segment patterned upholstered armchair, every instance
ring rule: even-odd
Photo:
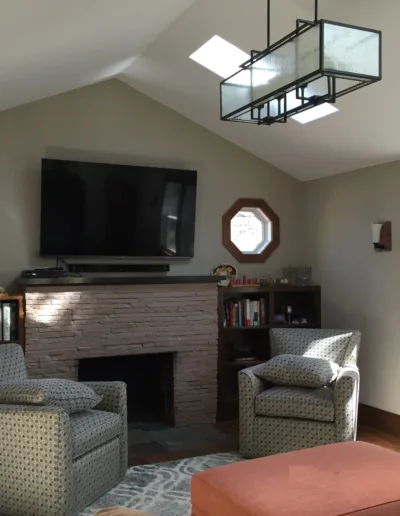
[[[323,330],[319,329],[273,329],[270,334],[271,340],[271,358],[280,355],[293,355],[325,359],[340,366],[336,379],[329,385],[314,389],[303,387],[270,384],[260,377],[265,364],[254,366],[239,372],[240,442],[240,452],[247,457],[259,457],[327,444],[351,440],[355,440],[357,423],[359,383],[359,372],[356,366],[361,335],[358,331]]]
[[[88,383],[95,392],[104,398],[96,409],[68,414],[61,408],[50,406],[0,404],[0,513],[15,516],[71,516],[80,511],[122,479],[127,471],[127,431],[126,388],[123,382]],[[0,345],[0,384],[27,380],[27,373],[22,349],[16,344]]]

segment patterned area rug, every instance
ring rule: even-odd
[[[105,495],[100,498],[93,504],[84,510],[79,516],[91,516],[100,508],[119,506],[143,510],[155,516],[190,516],[191,512],[190,495],[190,488],[191,478],[194,473],[215,467],[234,463],[243,460],[238,453],[222,453],[150,465],[136,466],[129,469],[124,480]]]

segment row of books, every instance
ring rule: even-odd
[[[267,318],[266,300],[264,299],[257,300],[245,299],[235,301],[231,300],[224,303],[224,308],[225,312],[224,323],[224,327],[244,327],[265,325],[268,323]]]
[[[13,341],[18,339],[18,303],[14,302],[0,302],[0,340],[5,342],[9,341]]]

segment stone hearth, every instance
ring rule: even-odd
[[[30,378],[56,378],[78,379],[78,361],[83,358],[171,352],[176,353],[174,364],[174,409],[176,426],[182,426],[195,423],[209,423],[215,421],[217,392],[217,340],[218,336],[217,315],[217,288],[215,284],[198,284],[101,285],[33,286],[26,287],[26,359]]]

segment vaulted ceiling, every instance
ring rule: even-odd
[[[116,76],[125,69],[192,4],[195,0],[2,0],[0,14],[0,110],[47,97]]]
[[[400,37],[396,26],[400,15],[400,2],[396,0],[320,0],[320,17],[383,30],[383,81],[337,100],[338,113],[305,125],[292,121],[267,127],[259,127],[219,121],[219,77],[189,59],[189,55],[216,34],[248,52],[252,49],[263,49],[266,45],[266,0],[112,0],[13,0],[2,6],[0,25],[0,109],[5,109],[116,76],[138,90],[266,161],[304,181],[389,161],[400,159],[400,145],[398,135],[400,125],[396,92],[400,77],[397,55]],[[296,18],[313,19],[313,0],[272,0],[272,41],[278,39],[294,28]]]

